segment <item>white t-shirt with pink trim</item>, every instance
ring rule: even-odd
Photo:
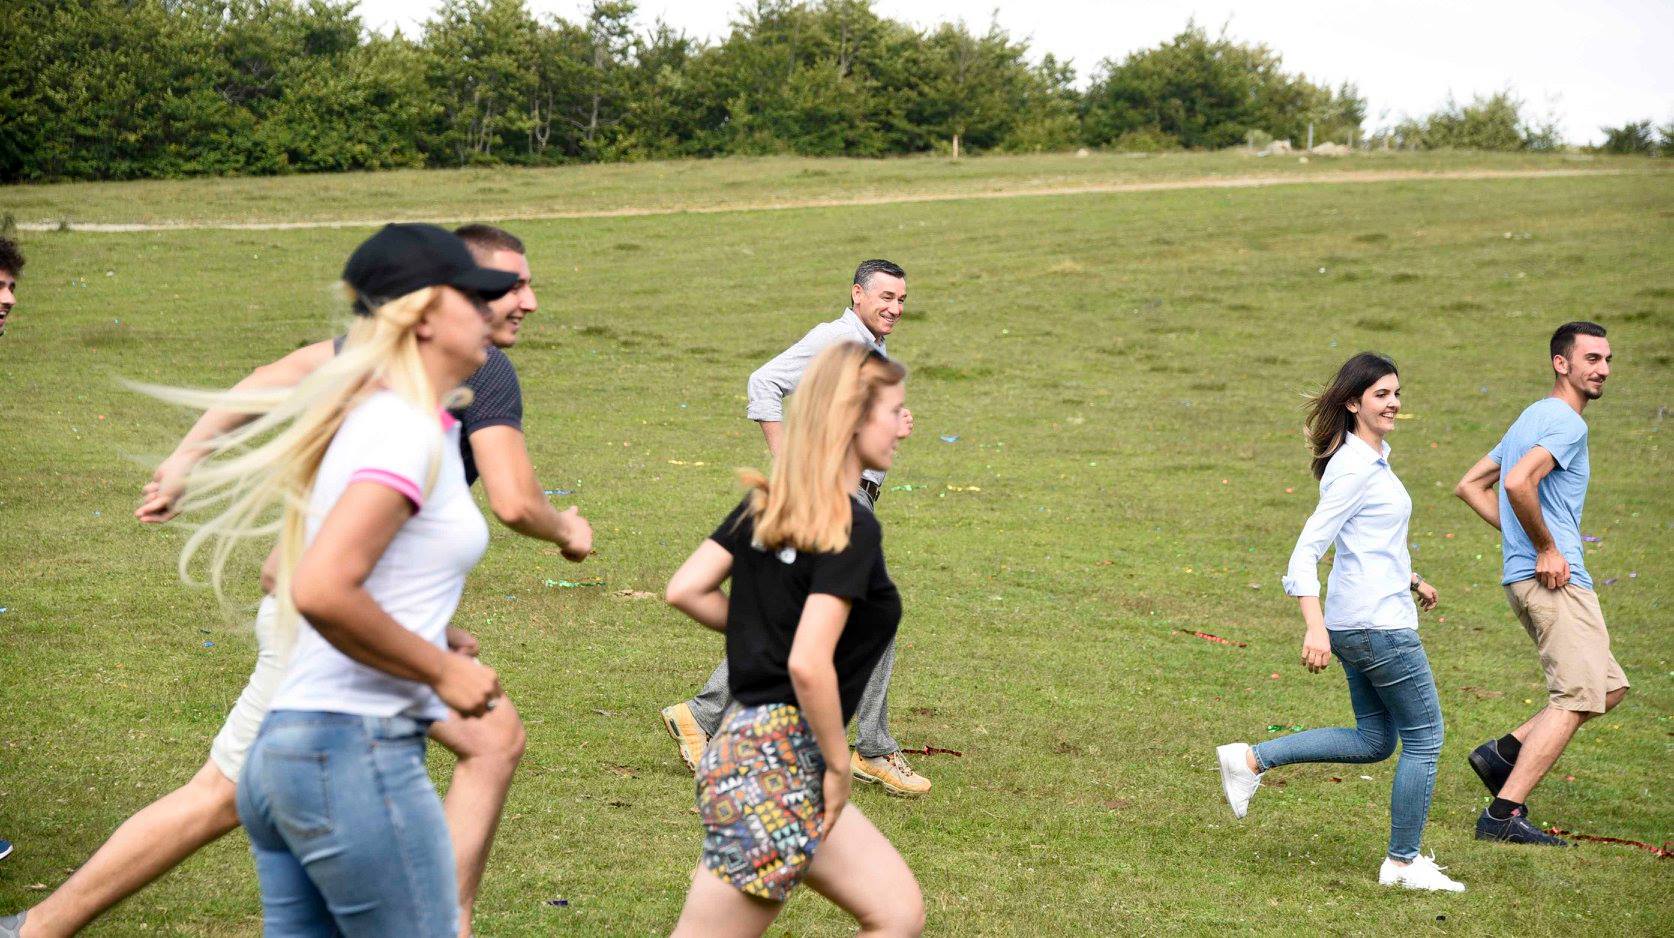
[[[456,421],[450,414],[425,413],[392,391],[377,392],[351,410],[326,451],[310,495],[306,539],[311,544],[327,514],[351,484],[365,481],[387,486],[406,496],[417,510],[399,530],[363,584],[374,600],[396,621],[438,647],[445,647],[446,630],[462,592],[467,575],[485,553],[488,529],[464,479]],[[382,717],[397,716],[434,720],[446,718],[449,710],[426,684],[395,677],[353,660],[328,643],[307,621],[302,619],[287,669],[270,709],[323,711]],[[440,459],[434,482],[425,492],[433,461]]]

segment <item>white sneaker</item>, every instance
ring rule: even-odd
[[[1250,800],[1260,784],[1260,774],[1251,771],[1248,767],[1247,755],[1252,747],[1244,743],[1233,743],[1220,746],[1216,749],[1225,796],[1236,818],[1245,818]]]
[[[1459,892],[1466,891],[1466,885],[1449,877],[1443,871],[1447,868],[1436,865],[1433,855],[1427,856],[1419,854],[1405,867],[1396,865],[1392,860],[1386,857],[1380,869],[1379,879],[1380,885],[1400,885],[1407,888]]]

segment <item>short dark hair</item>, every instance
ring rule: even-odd
[[[901,267],[890,261],[882,259],[870,259],[862,262],[857,268],[854,275],[853,284],[866,288],[873,276],[880,273],[899,278],[906,279],[906,273]]]
[[[527,254],[524,244],[520,239],[503,229],[483,223],[472,223],[456,228],[453,233],[465,242],[473,254],[489,254],[498,250],[509,250],[519,254]]]
[[[1554,333],[1550,341],[1550,356],[1568,358],[1575,344],[1575,336],[1582,335],[1603,338],[1607,335],[1604,327],[1591,321],[1573,321],[1561,325]]]
[[[14,276],[19,275],[25,263],[25,259],[17,242],[8,238],[0,238],[0,270],[4,270]]]

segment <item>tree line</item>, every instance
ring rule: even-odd
[[[1057,151],[1085,146],[1135,150],[1224,147],[1269,138],[1359,143],[1367,104],[1351,82],[1332,87],[1285,70],[1279,53],[1189,24],[1169,42],[1097,64],[1086,90],[1077,90],[1072,67],[1048,54],[1033,62],[1028,45],[993,25],[977,31],[960,22],[920,29],[876,14],[870,0],[759,0],[740,9],[727,36],[709,43],[660,23],[640,24],[632,0],[595,0],[580,20],[534,15],[523,0],[445,0],[414,36],[368,31],[351,0],[23,0],[0,8],[0,31],[9,46],[0,58],[0,181],[137,178],[508,164],[530,165],[774,153],[863,157],[944,151]],[[1524,149],[1561,145],[1554,128],[1531,126],[1509,94],[1473,102],[1397,128],[1382,144]]]

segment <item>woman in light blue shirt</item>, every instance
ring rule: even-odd
[[[1333,654],[1342,662],[1357,727],[1314,729],[1250,745],[1235,742],[1217,748],[1224,790],[1235,815],[1242,819],[1263,772],[1275,766],[1304,762],[1373,763],[1385,760],[1402,744],[1391,796],[1391,833],[1379,876],[1380,884],[1459,892],[1466,888],[1419,851],[1443,739],[1443,724],[1435,682],[1417,631],[1417,610],[1412,594],[1427,611],[1437,604],[1437,591],[1412,571],[1407,539],[1412,500],[1390,467],[1386,440],[1402,404],[1396,364],[1380,354],[1360,353],[1345,363],[1328,389],[1312,400],[1307,422],[1314,474],[1320,481],[1320,501],[1297,542],[1283,581],[1286,593],[1298,599],[1306,627],[1301,656],[1303,666],[1315,674],[1326,669]],[[1323,610],[1316,565],[1334,545],[1335,557]]]

